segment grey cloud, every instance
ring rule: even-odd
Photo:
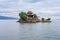
[[[18,4],[18,0],[6,0],[4,1],[0,1],[0,8],[9,8],[16,7]]]
[[[57,14],[53,14],[52,16],[60,16],[60,13],[55,13]]]
[[[22,1],[30,3],[34,3],[42,1],[44,0],[42,0],[24,0]]]

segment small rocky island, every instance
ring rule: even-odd
[[[19,18],[18,22],[23,23],[32,23],[43,22],[52,22],[50,20],[52,19],[50,18],[47,19],[43,18],[39,19],[38,16],[31,11],[26,12],[28,13],[24,12],[20,12],[19,15],[20,18]]]

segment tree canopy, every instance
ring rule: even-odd
[[[27,16],[26,17],[26,12],[20,12],[19,15],[21,19],[26,20]]]

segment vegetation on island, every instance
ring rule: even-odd
[[[52,19],[50,18],[46,19],[49,21]]]
[[[43,21],[46,19],[42,18],[42,22]]]
[[[26,17],[26,12],[23,12],[19,13],[19,17],[23,20],[26,20],[27,16]]]
[[[37,18],[37,16],[38,15],[34,14],[34,18]]]
[[[40,22],[51,22],[51,18],[45,19],[46,18],[41,18],[41,20],[39,19],[37,15],[30,11],[26,12],[28,13],[24,12],[20,12],[19,15],[20,18],[18,22],[25,22],[32,23],[35,22],[33,23]]]

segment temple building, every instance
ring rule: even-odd
[[[38,21],[38,20],[37,16],[32,13],[34,12],[28,11],[27,14],[27,21],[30,22],[34,22]]]
[[[33,13],[34,12],[28,11],[27,14],[27,20],[32,20],[34,16]]]

